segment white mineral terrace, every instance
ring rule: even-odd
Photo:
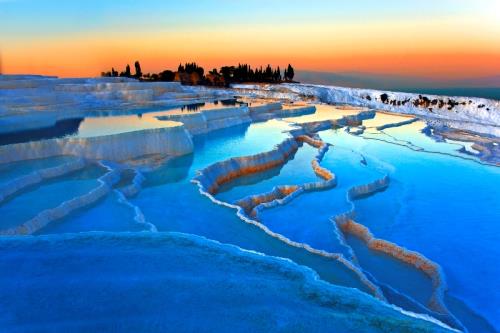
[[[463,97],[453,97],[385,91],[305,84],[259,85],[246,84],[238,84],[232,86],[238,93],[248,97],[263,98],[275,98],[296,101],[307,99],[330,104],[343,104],[418,116],[421,117],[438,119],[453,127],[469,130],[491,135],[500,136],[500,101],[481,98]]]
[[[172,82],[143,83],[130,79],[116,78],[82,79],[60,79],[49,77],[27,76],[1,76],[0,81],[0,134],[4,136],[20,132],[29,133],[34,130],[48,130],[63,126],[60,122],[76,120],[75,126],[77,132],[50,139],[35,139],[24,142],[0,146],[0,163],[63,155],[73,155],[89,159],[128,160],[144,155],[159,154],[174,156],[184,155],[192,152],[193,147],[191,136],[255,121],[262,121],[278,117],[291,117],[315,112],[315,107],[310,105],[292,106],[283,107],[279,102],[244,104],[232,107],[204,106],[202,102],[234,97],[233,91],[200,87],[188,87]],[[184,106],[201,104],[201,110],[188,111],[168,110]]]
[[[169,82],[147,83],[121,78],[69,79],[35,76],[0,76],[0,139],[21,132],[29,138],[21,136],[18,142],[0,144],[0,164],[21,163],[28,160],[70,157],[71,161],[47,166],[19,175],[0,185],[0,205],[28,189],[97,165],[104,170],[90,191],[65,200],[55,207],[44,209],[26,221],[0,230],[0,235],[18,235],[35,234],[53,222],[64,218],[76,211],[93,205],[110,194],[117,193],[120,202],[134,209],[136,222],[145,225],[149,231],[156,232],[156,226],[147,222],[139,206],[134,205],[132,198],[142,191],[145,178],[137,165],[143,163],[153,168],[154,161],[192,154],[195,150],[195,143],[206,134],[221,129],[279,118],[288,126],[278,144],[268,151],[211,162],[196,170],[196,176],[188,179],[198,186],[199,192],[215,204],[233,209],[240,220],[255,227],[277,242],[335,262],[351,273],[372,296],[383,302],[390,302],[390,297],[375,278],[358,265],[355,248],[346,241],[347,236],[358,237],[372,253],[380,252],[426,276],[433,292],[424,306],[425,313],[455,329],[464,330],[464,326],[447,307],[444,297],[447,289],[446,278],[441,266],[421,254],[384,239],[377,238],[368,227],[356,221],[356,200],[392,188],[389,175],[385,174],[370,182],[354,186],[346,191],[347,211],[338,212],[327,221],[348,253],[328,251],[277,232],[260,220],[265,210],[286,205],[308,193],[316,194],[339,186],[336,172],[322,165],[325,155],[334,144],[321,138],[321,131],[337,130],[350,137],[406,126],[427,120],[451,127],[499,136],[500,132],[500,102],[482,99],[454,98],[300,84],[270,85],[236,85],[231,89],[211,89],[204,87],[188,87]],[[313,181],[274,186],[265,192],[247,196],[233,202],[220,201],[216,195],[222,185],[253,174],[259,174],[287,164],[304,144],[313,151],[313,158],[308,163],[313,172]],[[478,139],[471,133],[436,131],[429,136],[457,139],[468,138],[476,146],[478,153],[470,159],[490,158],[494,165],[498,139],[490,137]],[[76,118],[75,129],[58,137],[29,137],[35,130],[50,130]],[[325,108],[326,104],[346,104],[352,106],[333,115]],[[235,104],[223,105],[218,102],[232,99]],[[395,114],[379,114],[375,110],[384,110]]]

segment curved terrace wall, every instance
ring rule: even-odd
[[[42,211],[33,218],[18,226],[3,230],[0,230],[0,236],[25,235],[29,235],[37,232],[47,226],[52,222],[63,218],[75,211],[93,204],[107,195],[112,190],[112,186],[118,182],[120,178],[120,170],[108,168],[108,172],[97,180],[101,184],[86,194],[73,198],[62,203],[56,207]]]
[[[354,221],[355,211],[355,206],[353,201],[376,193],[383,190],[389,186],[389,177],[387,176],[370,183],[352,187],[348,192],[347,198],[352,207],[351,211],[335,216],[333,220],[338,228],[344,234],[350,234],[362,240],[370,250],[383,253],[399,261],[412,266],[426,275],[431,280],[433,292],[429,301],[428,305],[430,309],[448,317],[452,325],[460,329],[464,329],[463,325],[449,312],[444,302],[444,295],[447,288],[444,273],[439,265],[417,252],[408,250],[405,248],[386,240],[375,238],[369,229],[365,226]],[[351,247],[352,254],[354,252]]]
[[[136,113],[138,109],[150,107],[177,107],[191,103],[222,98],[234,98],[230,91],[217,89],[203,89],[199,87],[188,87],[172,82],[141,82],[131,79],[98,78],[92,79],[65,79],[34,77],[27,77],[17,80],[0,80],[0,132],[5,133],[54,126],[57,121],[75,118],[82,118],[105,112],[112,114],[131,114]]]
[[[219,186],[234,179],[247,175],[267,170],[283,164],[290,156],[296,152],[299,146],[297,142],[294,138],[288,138],[270,151],[251,156],[231,158],[231,159],[213,164],[203,170],[199,171],[194,180],[205,190],[210,194],[214,194],[218,191]]]
[[[428,118],[438,118],[467,124],[473,123],[490,127],[474,126],[482,133],[494,134],[488,132],[500,126],[500,101],[481,98],[455,97],[374,90],[370,89],[360,89],[321,85],[301,84],[261,85],[244,84],[233,86],[241,95],[265,97],[276,97],[294,100],[302,100],[306,98],[313,98],[327,104],[345,104],[365,107],[399,113],[416,115]],[[456,128],[461,128],[461,123],[455,123]]]
[[[375,238],[368,228],[350,219],[338,219],[338,225],[343,232],[351,234],[362,240],[372,250],[384,253],[395,259],[401,261],[414,267],[418,270],[424,273],[431,279],[433,287],[433,294],[428,304],[430,308],[441,313],[447,313],[447,309],[443,303],[443,297],[446,286],[440,266],[425,257],[419,253],[408,250],[391,242],[384,240]]]
[[[5,163],[31,159],[44,158],[62,155],[72,155],[90,159],[103,159],[117,161],[122,161],[145,155],[154,154],[165,154],[174,156],[178,156],[188,154],[193,151],[193,142],[188,132],[182,124],[174,124],[173,126],[155,129],[150,129],[104,136],[85,138],[66,138],[54,139],[0,146],[0,163]]]
[[[420,120],[419,118],[413,118],[411,119],[399,122],[386,124],[379,126],[376,127],[376,129],[380,131],[390,128],[398,127],[408,125]]]
[[[359,112],[358,114],[345,116],[339,119],[333,120],[325,120],[302,123],[295,129],[290,131],[291,135],[297,136],[304,135],[304,134],[308,135],[316,133],[320,131],[332,129],[340,128],[348,126],[357,126],[364,120],[375,118],[376,112],[373,110]]]
[[[69,173],[82,169],[86,166],[86,162],[82,159],[76,161],[68,162],[58,166],[35,171],[29,174],[12,180],[8,182],[0,187],[0,204],[7,198],[31,186],[33,186],[47,180],[62,176]]]
[[[287,186],[279,186],[275,187],[272,191],[265,193],[249,196],[235,202],[235,204],[243,208],[246,215],[253,218],[258,219],[258,216],[256,208],[264,204],[282,200],[290,196],[300,190],[300,186],[296,185],[291,185]]]
[[[194,135],[203,134],[215,130],[234,126],[251,122],[252,120],[249,116],[249,109],[245,106],[240,107],[224,108],[218,109],[202,110],[201,112],[197,112],[159,116],[156,119],[163,120],[171,120],[183,123],[191,134]]]
[[[263,209],[285,204],[305,191],[320,189],[324,186],[331,186],[336,180],[334,174],[320,166],[320,162],[329,146],[321,140],[306,134],[312,134],[320,130],[350,126],[360,126],[363,119],[369,119],[375,117],[375,112],[369,111],[352,116],[347,116],[336,121],[324,121],[301,124],[299,128],[289,132],[297,142],[305,142],[319,149],[318,154],[311,164],[316,174],[326,181],[300,185],[281,186],[276,187],[270,192],[252,196],[242,199],[234,205],[222,202],[214,198],[212,194],[216,192],[219,181],[225,182],[244,174],[230,168],[224,171],[220,168],[221,175],[217,175],[217,170],[222,164],[231,165],[238,169],[238,163],[231,163],[230,160],[214,164],[201,172],[201,176],[206,176],[212,173],[216,173],[211,177],[197,177],[194,181],[200,186],[200,191],[216,203],[236,208],[239,216],[243,221],[256,225],[268,234],[281,240],[290,245],[304,248],[309,251],[317,254],[327,256],[348,263],[341,255],[328,253],[314,249],[308,245],[292,241],[282,235],[275,233],[265,226],[258,222],[259,211]],[[363,238],[373,250],[383,251],[397,259],[408,263],[421,270],[431,278],[434,292],[429,304],[430,308],[451,317],[457,327],[462,327],[448,311],[444,305],[442,296],[445,286],[439,266],[417,253],[408,251],[392,243],[381,240],[374,239],[366,227],[359,225],[355,225],[352,219],[354,215],[354,200],[373,194],[386,188],[389,184],[389,177],[385,176],[371,183],[353,187],[348,191],[347,197],[353,208],[350,212],[337,216],[334,224],[344,233],[350,232]],[[357,272],[361,279],[379,298],[384,298],[383,294],[375,284],[371,283],[357,267],[351,265],[351,269]],[[210,172],[206,171],[213,168]]]
[[[269,209],[280,205],[284,205],[303,193],[307,192],[318,191],[332,188],[337,185],[337,180],[335,174],[329,170],[320,166],[320,163],[328,149],[329,145],[318,139],[314,139],[308,136],[301,136],[296,138],[300,142],[306,142],[314,147],[318,148],[318,153],[310,163],[316,175],[325,181],[312,182],[298,185],[280,186],[276,187],[270,192],[245,198],[237,202],[236,204],[243,207],[248,216],[258,220],[260,212],[265,209]]]
[[[312,114],[316,112],[316,106],[291,107],[283,108],[280,103],[275,103],[266,105],[253,107],[259,111],[250,112],[251,116],[254,121],[263,121],[275,118],[280,118],[295,117],[303,115]],[[282,107],[278,107],[279,104]]]
[[[360,269],[338,253],[331,253],[313,248],[307,244],[295,242],[280,234],[272,231],[268,227],[257,221],[259,210],[285,204],[305,191],[314,191],[334,187],[337,181],[335,175],[318,165],[328,149],[328,145],[318,139],[303,135],[304,131],[291,130],[292,137],[287,139],[271,151],[251,156],[235,158],[213,164],[197,173],[198,175],[192,181],[198,185],[200,192],[216,204],[236,209],[238,217],[244,222],[257,226],[267,234],[282,241],[291,246],[302,248],[312,253],[338,261],[358,276],[360,282],[378,298],[385,300],[383,293],[375,284],[370,281]],[[318,148],[318,154],[311,163],[317,175],[324,179],[324,181],[299,185],[282,186],[276,187],[270,192],[248,197],[241,200],[236,204],[232,204],[218,200],[214,196],[220,185],[249,173],[261,172],[285,162],[288,156],[296,151],[300,142],[306,142]],[[326,126],[331,129],[333,124],[329,121]],[[374,116],[370,113],[359,117]],[[347,121],[338,126],[343,126]]]
[[[277,103],[271,103],[262,105],[252,106],[249,107],[249,111],[252,116],[257,116],[255,115],[266,113],[270,113],[276,111],[281,110],[283,107],[281,103],[275,102]]]
[[[142,185],[145,179],[143,175],[138,169],[134,169],[134,176],[130,184],[124,187],[119,189],[119,193],[120,191],[125,197],[126,198],[130,198],[136,196],[142,189]]]

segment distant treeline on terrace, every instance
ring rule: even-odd
[[[205,70],[194,62],[179,65],[177,71],[166,70],[159,73],[152,73],[143,74],[141,68],[139,61],[135,61],[135,73],[131,74],[131,69],[129,65],[126,66],[125,70],[120,73],[113,68],[108,72],[102,72],[100,76],[107,77],[127,77],[149,82],[158,81],[170,82],[176,81],[186,85],[228,86],[232,83],[254,82],[259,83],[270,83],[293,82],[294,74],[294,68],[289,64],[282,73],[280,67],[274,68],[269,65],[265,68],[262,67],[253,69],[249,64],[240,64],[237,66],[222,66],[219,71],[215,68],[205,74]]]

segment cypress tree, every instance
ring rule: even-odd
[[[293,68],[289,63],[287,73],[288,73],[288,77],[290,81],[293,80],[294,74],[294,70]]]
[[[124,75],[126,77],[130,77],[131,75],[131,70],[129,65],[127,63]]]
[[[139,61],[136,61],[135,64],[135,76],[138,80],[139,79],[142,77],[142,72],[141,67]]]

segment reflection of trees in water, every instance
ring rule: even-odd
[[[55,138],[59,138],[72,135],[77,133],[80,125],[85,118],[78,118],[76,119],[69,119],[58,121],[55,125],[48,127],[38,129],[28,130],[19,131],[11,133],[0,134],[0,145],[4,145],[49,139]]]
[[[241,100],[235,99],[225,99],[227,100],[222,100],[220,101],[222,105],[227,106],[248,106],[248,103],[240,101]]]
[[[223,106],[248,106],[248,103],[240,101],[236,99],[227,99],[223,100],[216,100],[211,103],[216,106],[220,104]],[[187,105],[181,107],[181,111],[194,112],[198,111],[206,105],[206,103],[196,103]]]
[[[227,106],[234,106],[238,104],[236,99],[230,99],[226,100],[222,100],[220,101],[222,105]]]
[[[183,106],[181,109],[181,111],[193,112],[197,111],[201,108],[205,106],[205,103],[194,103],[196,104],[191,104]]]

